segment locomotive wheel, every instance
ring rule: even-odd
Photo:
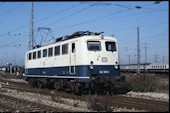
[[[55,81],[54,84],[54,88],[59,91],[61,91],[62,88],[61,87],[58,81]]]
[[[95,82],[93,80],[90,84],[90,94],[93,95],[95,94]]]
[[[103,95],[104,91],[104,84],[102,83],[96,84],[97,86],[96,87],[96,91],[97,95]]]
[[[113,84],[112,83],[109,84],[109,88],[108,92],[110,96],[114,93],[113,92],[112,90]]]
[[[74,94],[77,95],[81,96],[82,91],[81,86],[81,84],[79,83],[75,83],[73,91]]]
[[[31,86],[32,87],[36,87],[37,86],[36,81],[31,78],[30,79],[29,77],[28,82]]]
[[[37,84],[39,88],[44,88],[44,84],[40,81],[39,80]]]
[[[113,88],[113,84],[110,82],[106,82],[104,87],[103,94],[108,95],[109,93],[110,97],[113,93],[112,88]]]

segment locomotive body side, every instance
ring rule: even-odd
[[[36,49],[30,51],[26,53],[25,60],[25,66],[26,72],[25,76],[30,77],[41,77],[62,78],[79,78],[90,79],[91,74],[92,75],[103,76],[120,76],[120,73],[118,63],[118,53],[117,48],[118,50],[117,42],[115,39],[107,37],[105,39],[101,39],[100,36],[84,36],[84,37],[68,40],[63,42],[50,45],[46,46]],[[55,47],[58,47],[56,46],[60,46],[60,54],[55,56]],[[109,50],[107,50],[106,45],[111,49],[112,46],[114,46],[115,51]],[[38,57],[38,51],[41,51],[41,55],[39,59]],[[53,55],[49,56],[50,52],[50,48],[52,48],[52,54]],[[32,57],[29,61],[29,56],[30,52]],[[36,54],[35,56],[33,55]]]
[[[25,76],[29,83],[38,86],[42,86],[42,84],[51,84],[57,89],[64,88],[68,88],[74,90],[79,86],[83,84],[83,87],[89,87],[85,89],[93,90],[102,83],[102,88],[106,86],[110,88],[106,89],[112,91],[114,82],[116,81],[123,80],[120,74],[119,62],[118,57],[118,46],[117,41],[114,37],[110,37],[101,35],[91,35],[89,36],[84,36],[71,39],[58,42],[28,51],[25,55]],[[95,88],[94,86],[95,83]]]

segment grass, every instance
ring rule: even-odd
[[[143,74],[132,74],[130,75],[126,75],[126,80],[130,83],[132,90],[132,91],[139,92],[162,92],[160,93],[165,92],[163,93],[169,92],[169,81],[168,83],[169,77],[161,76],[162,75],[157,76],[159,75]]]
[[[1,77],[9,79],[24,79],[23,74],[21,73],[19,73],[18,77],[16,73],[9,74],[11,73],[1,73],[1,75],[0,73]]]

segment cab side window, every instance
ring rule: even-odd
[[[68,44],[64,44],[63,46],[62,44],[62,55],[67,54],[68,54]]]
[[[47,49],[44,49],[43,52],[43,57],[47,57]]]
[[[55,56],[60,55],[60,46],[56,46],[55,49],[55,53],[54,51]]]
[[[41,58],[41,50],[39,50],[37,54],[38,54],[37,58]]]
[[[53,48],[52,47],[48,49],[48,55],[49,57],[53,56]]]
[[[28,60],[31,60],[31,57],[32,53],[28,53]]]

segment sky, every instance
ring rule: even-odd
[[[140,51],[140,62],[143,63],[147,62],[152,63],[169,63],[169,25],[169,20],[168,16],[169,12],[169,8],[168,1],[157,2],[153,1],[107,1],[109,2],[94,1],[56,2],[34,2],[34,30],[35,42],[38,44],[45,42],[52,39],[53,37],[56,38],[67,35],[70,35],[77,31],[85,31],[100,32],[104,32],[103,35],[110,36],[115,36],[118,41],[119,51],[119,58],[120,64],[129,64],[136,63],[137,45],[137,27],[139,27]],[[25,53],[29,48],[30,21],[31,19],[31,4],[30,0],[25,2],[0,2],[0,66],[5,65],[11,63],[14,65],[24,65]],[[50,28],[50,31],[44,30],[38,31],[39,27]],[[52,35],[46,35],[47,32]]]

